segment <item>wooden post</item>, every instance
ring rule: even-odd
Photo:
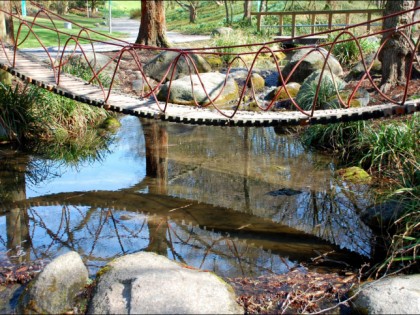
[[[332,20],[333,14],[331,11],[328,15],[328,29],[331,30],[332,26]]]
[[[371,24],[370,23],[372,14],[371,13],[370,11],[368,14],[368,20],[369,22],[367,24],[367,32],[369,33],[371,28]]]
[[[312,15],[311,13],[311,34],[314,34],[315,33],[315,29],[316,15],[314,12]]]
[[[292,15],[292,32],[291,37],[293,38],[295,37],[296,29],[296,15],[294,12]]]
[[[261,13],[257,14],[257,31],[259,32],[261,29]]]
[[[279,16],[279,34],[280,36],[284,33],[282,33],[283,27],[283,16],[281,13]]]
[[[350,13],[346,13],[346,22],[345,20],[346,27],[350,25]]]

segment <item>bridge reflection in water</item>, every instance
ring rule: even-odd
[[[143,250],[153,251],[195,267],[214,271],[222,276],[257,275],[264,273],[282,273],[301,263],[309,267],[334,266],[341,268],[371,255],[371,232],[360,222],[357,212],[372,202],[368,186],[356,186],[334,178],[334,162],[328,157],[320,156],[304,150],[299,141],[291,136],[279,135],[271,128],[232,128],[178,125],[148,120],[140,122],[136,117],[124,117],[122,131],[117,135],[109,156],[130,156],[131,162],[120,159],[120,163],[127,165],[127,171],[120,170],[122,178],[129,177],[129,173],[139,174],[136,184],[121,182],[112,190],[104,182],[111,176],[100,165],[108,167],[106,161],[78,167],[76,186],[60,186],[63,177],[51,177],[48,182],[30,186],[24,175],[24,160],[11,177],[1,173],[4,178],[20,178],[15,195],[3,203],[4,213],[0,218],[0,252],[7,252],[10,259],[50,259],[71,249],[79,252],[93,273],[111,259],[127,253]],[[329,253],[327,261],[317,265],[312,259],[322,253]],[[95,178],[82,176],[93,168],[99,175]],[[122,133],[134,129],[135,139]],[[139,170],[145,166],[145,175]]]

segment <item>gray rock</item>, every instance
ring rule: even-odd
[[[137,93],[146,93],[150,92],[150,88],[148,84],[146,83],[148,82],[150,84],[151,88],[154,88],[157,84],[157,82],[149,78],[147,78],[147,82],[144,79],[145,78],[139,78],[132,81],[132,90]]]
[[[233,29],[229,27],[219,27],[221,28],[214,29],[211,34],[213,35],[211,36],[224,36],[229,35],[233,33]]]
[[[360,217],[363,222],[370,227],[376,230],[392,224],[396,219],[400,218],[404,211],[404,207],[403,203],[393,200],[391,200],[365,209],[360,213]]]
[[[361,291],[353,301],[352,306],[353,309],[362,314],[420,314],[420,274],[416,274],[414,275],[404,275],[386,278],[376,281],[364,284],[361,287]]]
[[[231,70],[229,74],[229,78],[233,78],[242,88],[244,85],[248,75],[248,71],[244,69],[240,68],[235,68]],[[255,71],[253,71],[247,85],[248,88],[251,88],[251,81],[253,85],[256,91],[261,91],[265,86],[265,80],[260,74]]]
[[[372,75],[381,74],[381,63],[378,59],[374,59],[375,54],[370,54],[366,56],[365,55],[364,59],[367,69],[373,62],[373,66],[370,70],[370,74]],[[347,80],[356,79],[360,79],[365,73],[366,72],[364,67],[362,61],[359,61],[356,65],[352,67],[349,74],[346,78]]]
[[[0,289],[0,314],[13,314],[14,312],[18,298],[17,298],[21,293],[23,289],[23,286],[18,284],[11,284],[6,286],[1,284]]]
[[[325,58],[328,52],[324,49],[321,48],[320,51],[314,51],[304,58],[304,61],[296,68],[288,82],[296,82],[301,83],[312,73],[317,70],[321,70],[325,62]],[[291,58],[282,71],[283,78],[286,79],[289,74],[295,66],[311,49],[307,48],[298,50]],[[338,60],[330,53],[328,60],[328,64],[325,70],[329,73],[329,69],[328,65],[330,66],[333,74],[337,76],[343,76],[343,70]]]
[[[210,101],[209,100],[205,92],[206,90],[208,94],[213,100],[218,95],[223,87],[226,77],[224,74],[218,73],[200,73],[201,83],[197,75],[184,77],[172,82],[169,98],[169,102],[171,103],[183,105],[194,105],[194,97],[198,104],[202,105]],[[230,77],[227,81],[222,93],[214,102],[224,108],[229,108],[229,102],[239,99],[239,89],[235,80]],[[159,101],[166,101],[169,90],[169,82],[168,82],[162,86],[160,91],[157,96]],[[201,84],[202,81],[204,88],[204,90]],[[194,90],[191,88],[193,84]]]
[[[110,75],[114,73],[116,65],[116,62],[112,61],[111,62],[111,58],[103,54],[90,52],[86,52],[85,55],[81,54],[77,54],[71,57],[70,62],[71,65],[76,65],[79,63],[83,65],[84,67],[89,68],[88,62],[96,71],[106,66],[106,68],[100,73],[106,73]]]
[[[107,265],[99,278],[88,312],[94,314],[137,314],[142,313],[153,314],[237,314],[245,312],[236,302],[232,288],[221,279],[212,273],[189,269],[162,256],[147,252],[140,252],[116,259]]]
[[[72,311],[75,304],[75,297],[86,286],[88,279],[88,271],[78,253],[74,252],[69,252],[56,258],[50,263],[45,268],[29,285],[21,296],[17,310],[18,313],[34,313],[59,314]]]
[[[146,75],[158,81],[161,81],[169,67],[171,68],[164,81],[168,81],[171,77],[173,66],[170,66],[171,64],[176,58],[180,53],[173,51],[164,51],[145,64],[143,68]],[[197,69],[199,73],[211,72],[211,66],[202,56],[194,54],[189,54]],[[177,79],[185,76],[190,74],[190,69],[186,60],[186,57],[181,56],[178,60],[175,73],[173,79]],[[189,59],[191,70],[191,74],[195,74],[195,70]]]

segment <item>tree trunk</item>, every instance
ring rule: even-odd
[[[0,11],[0,38],[2,41],[13,45],[14,43],[13,21],[12,17]],[[11,85],[12,76],[7,72],[3,70],[0,70],[0,82],[4,84]],[[4,1],[0,1],[0,9],[7,11],[11,11],[12,7],[12,2]]]
[[[189,12],[189,22],[192,23],[196,23],[197,17],[197,7],[195,5],[191,4],[188,6]]]
[[[139,32],[138,36],[136,40],[136,44],[140,44],[152,46],[163,47],[169,47],[168,41],[166,37],[166,24],[165,15],[164,0],[141,0],[141,20]]]
[[[229,9],[228,4],[228,0],[224,0],[225,9],[226,19],[226,25],[230,25],[231,24],[230,21]]]
[[[244,14],[243,19],[249,23],[247,24],[251,24],[251,18],[252,4],[252,0],[244,0]]]
[[[404,14],[388,18],[384,20],[383,29],[391,29],[391,31],[383,33],[381,43],[383,43],[389,38],[390,38],[385,44],[378,57],[382,64],[382,71],[381,90],[385,93],[389,91],[389,90],[399,84],[405,84],[412,54],[409,44],[402,34],[394,32],[395,27],[410,23],[412,22],[413,12],[409,12]],[[414,0],[388,0],[385,7],[384,15],[392,14],[401,11],[408,10],[414,8]],[[402,30],[410,39],[411,28],[406,28]]]

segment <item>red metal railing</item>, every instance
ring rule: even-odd
[[[271,48],[275,45],[282,44],[284,40],[278,40],[262,43],[228,46],[184,49],[170,48],[161,48],[130,43],[85,27],[32,3],[39,9],[30,22],[18,15],[1,10],[18,22],[18,26],[13,47],[8,46],[5,42],[1,41],[2,48],[11,67],[15,67],[16,53],[29,37],[34,37],[47,56],[51,67],[54,71],[55,83],[59,86],[63,68],[76,53],[82,55],[92,74],[89,83],[97,83],[103,94],[103,101],[107,103],[113,91],[117,72],[125,55],[129,54],[134,61],[136,68],[140,73],[144,83],[148,88],[148,92],[140,95],[142,99],[153,99],[161,111],[165,112],[169,104],[169,100],[172,84],[179,62],[183,59],[189,68],[189,75],[192,83],[192,76],[196,75],[200,83],[198,88],[202,88],[208,101],[200,104],[193,95],[195,106],[202,108],[212,107],[225,117],[231,118],[236,114],[244,100],[247,89],[251,89],[252,96],[261,111],[272,110],[280,93],[286,93],[295,109],[309,117],[313,117],[319,95],[322,79],[326,72],[333,73],[328,63],[335,45],[349,41],[354,41],[357,46],[365,72],[353,87],[349,97],[345,101],[341,96],[331,75],[336,91],[337,99],[341,108],[349,108],[356,94],[363,84],[369,84],[371,89],[385,101],[395,104],[404,105],[408,97],[408,89],[412,80],[412,75],[415,63],[419,64],[418,56],[420,37],[415,41],[407,36],[403,30],[411,28],[420,22],[414,22],[399,26],[394,29],[386,29],[359,36],[354,35],[355,29],[368,23],[373,23],[408,12],[420,9],[418,8],[386,16],[373,20],[337,29],[296,37],[295,40],[315,35],[329,35],[335,39],[326,43],[289,48]],[[371,72],[374,61],[386,44],[396,33],[400,34],[408,45],[411,57],[408,68],[407,79],[402,97],[397,100],[384,93],[372,77]],[[309,54],[320,52],[324,60],[315,95],[310,110],[303,109],[296,101],[285,87],[294,73]],[[217,96],[211,97],[205,86],[191,54],[226,56],[232,59],[227,65],[226,76],[222,88]],[[269,101],[258,100],[251,76],[258,60],[263,55],[269,55],[274,64],[273,68],[278,72],[280,87],[274,97]],[[145,73],[141,59],[141,54],[146,51],[173,51],[178,53],[169,66],[162,78],[156,85],[152,84]],[[233,111],[222,110],[216,103],[226,86],[233,65],[239,62],[248,72],[238,101],[232,106]],[[283,76],[279,62],[276,58],[276,52],[289,53],[302,49],[309,49],[297,63],[286,77]],[[367,64],[361,48],[360,40],[376,36],[384,37],[371,63]],[[34,30],[35,26],[57,34],[57,54],[54,59],[40,37]],[[114,53],[109,62],[99,68],[96,67],[96,56],[95,45],[106,44],[111,46]],[[105,88],[101,79],[100,74],[108,68],[112,62],[116,62],[109,87]],[[81,30],[74,36],[57,28],[57,20],[70,23]],[[157,94],[169,75],[167,100],[163,102],[158,100]],[[46,26],[39,22],[41,16],[46,17],[54,27]],[[223,51],[240,48],[250,50],[242,53],[232,53]],[[94,56],[93,62],[87,58],[87,44],[92,51]],[[244,56],[253,56],[251,66],[247,65]],[[106,40],[93,39],[90,34],[99,35]],[[65,36],[66,40],[62,48],[60,36]],[[22,36],[24,28],[28,33]],[[9,56],[11,48],[14,56]],[[192,90],[194,96],[194,87],[191,82]]]

